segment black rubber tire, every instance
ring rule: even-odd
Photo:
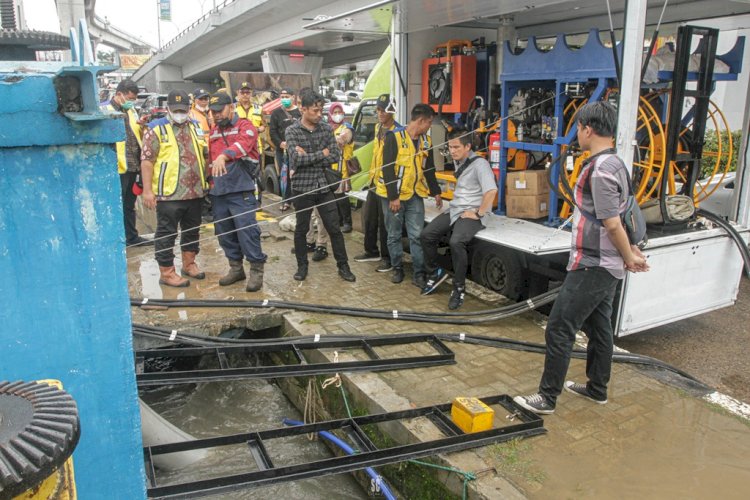
[[[279,179],[274,168],[273,164],[266,166],[263,176],[264,182],[264,191],[278,195],[281,193],[280,188]]]
[[[0,381],[0,415],[4,415],[0,428],[0,468],[3,472],[0,476],[0,498],[12,498],[39,484],[65,463],[73,452],[80,438],[80,426],[77,406],[72,397],[64,391],[42,383],[18,381],[14,382]]]
[[[474,281],[487,288],[503,295],[512,300],[518,301],[524,297],[528,290],[528,286],[525,269],[520,259],[510,250],[501,247],[480,242],[475,242],[476,246],[473,250],[471,266],[471,274]]]

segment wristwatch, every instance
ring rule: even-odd
[[[475,214],[480,218],[482,218],[482,217],[487,214],[481,214],[479,210],[479,208],[475,209],[474,210]]]

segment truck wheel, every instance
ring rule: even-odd
[[[272,163],[271,165],[267,165],[264,171],[264,190],[277,195],[281,195],[278,176],[276,175],[276,171]]]
[[[512,251],[499,247],[479,244],[475,249],[471,265],[471,273],[474,281],[513,300],[520,300],[527,292],[528,286],[523,266],[520,260]]]

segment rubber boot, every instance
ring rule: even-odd
[[[192,278],[201,280],[205,278],[205,273],[200,270],[195,260],[198,252],[192,252],[182,251],[182,264],[181,275],[186,276]]]
[[[244,280],[246,276],[244,271],[243,264],[242,260],[234,261],[236,260],[228,260],[230,269],[227,274],[219,279],[219,286],[227,286],[239,281]]]
[[[189,280],[180,277],[177,274],[174,266],[159,266],[160,271],[160,275],[159,284],[168,286],[177,287],[186,287],[190,284]]]
[[[250,271],[246,285],[246,292],[253,292],[257,291],[261,289],[263,284],[264,267],[264,263],[250,263]]]

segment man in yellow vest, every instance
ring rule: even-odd
[[[176,274],[173,248],[179,229],[182,254],[182,275],[197,279],[205,279],[205,273],[201,272],[195,260],[199,250],[199,231],[201,223],[201,210],[202,200],[208,187],[205,170],[207,147],[201,128],[189,119],[190,101],[185,91],[171,91],[168,96],[167,104],[168,116],[151,122],[144,135],[141,167],[144,187],[143,202],[146,207],[152,209],[156,208],[157,226],[155,237],[155,254],[160,270],[160,284],[177,287],[189,286],[189,281]]]
[[[133,190],[134,185],[137,181],[140,171],[141,142],[142,132],[138,115],[134,107],[139,89],[131,79],[124,79],[118,85],[107,109],[123,113],[126,136],[125,140],[116,144],[118,171],[120,175],[126,245],[130,246],[141,245],[150,245],[154,242],[139,236],[136,226],[135,204],[137,197]]]
[[[209,112],[209,103],[210,93],[206,90],[202,88],[194,90],[193,97],[193,104],[189,113],[190,119],[194,120],[199,123],[205,137],[207,137],[212,125],[212,121]]]
[[[413,267],[412,283],[421,289],[426,285],[424,261],[420,238],[421,231],[424,227],[424,199],[429,195],[434,196],[437,207],[442,208],[441,191],[436,179],[431,137],[427,133],[431,127],[435,112],[428,104],[417,104],[412,109],[409,123],[404,127],[396,128],[386,134],[383,147],[383,166],[377,177],[376,194],[381,197],[388,236],[388,248],[393,268],[392,283],[401,283],[405,277],[402,263],[403,251],[401,243],[402,232],[405,225],[409,241]]]
[[[237,104],[235,108],[235,112],[239,117],[251,121],[258,133],[258,152],[262,158],[263,153],[263,143],[261,138],[265,130],[265,123],[263,119],[263,111],[262,106],[253,101],[253,90],[251,84],[246,81],[241,83],[237,93]]]
[[[391,98],[389,94],[383,94],[378,97],[376,108],[378,123],[376,124],[372,158],[368,174],[367,197],[363,207],[364,213],[364,253],[354,257],[354,262],[374,262],[381,261],[375,271],[382,272],[388,272],[393,270],[387,245],[387,233],[384,222],[383,208],[379,198],[374,191],[376,180],[383,165],[383,144],[386,132],[400,126],[395,120],[395,115],[391,106]]]

